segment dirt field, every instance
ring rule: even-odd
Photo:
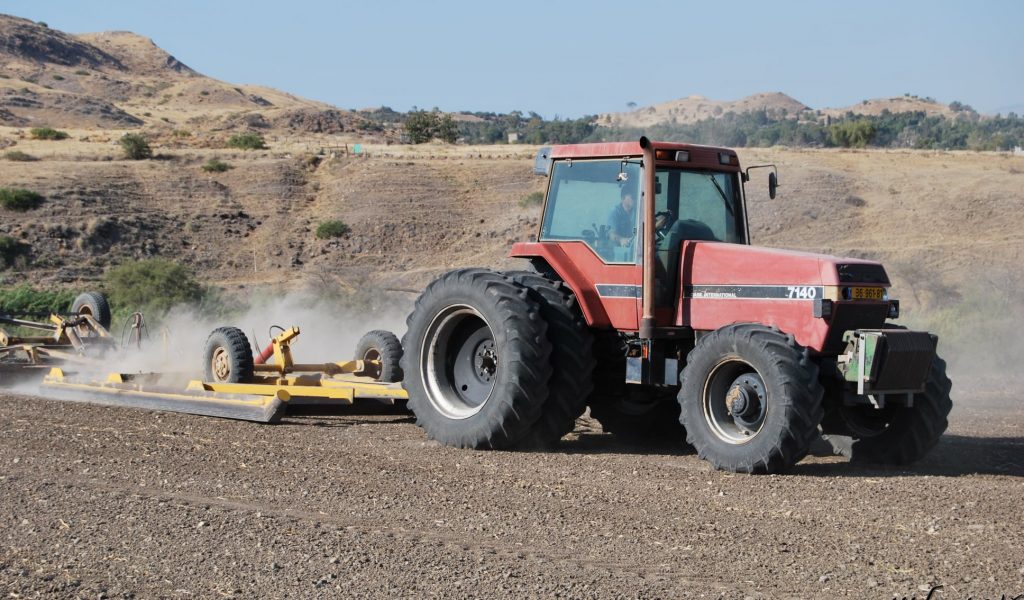
[[[857,469],[830,455],[807,458],[791,475],[755,477],[714,472],[694,456],[670,448],[622,446],[581,418],[577,431],[554,453],[471,452],[433,446],[405,415],[295,415],[274,426],[10,396],[0,397],[0,587],[12,597],[108,598],[325,597],[553,597],[866,598],[923,597],[936,584],[941,598],[996,598],[1024,594],[1024,534],[1021,499],[1024,494],[1024,415],[1009,396],[977,396],[955,410],[947,436],[924,462],[910,469]]]

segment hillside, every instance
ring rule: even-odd
[[[818,113],[835,117],[839,117],[851,113],[856,115],[877,116],[887,111],[893,113],[920,112],[930,116],[938,116],[948,118],[954,117],[956,113],[949,105],[943,104],[931,99],[909,95],[896,97],[869,99],[853,105],[845,107],[820,109]]]
[[[18,17],[0,15],[0,125],[19,127],[48,127],[153,130],[155,136],[182,127],[205,132],[237,128],[252,128],[283,131],[341,131],[352,128],[362,120],[346,111],[262,86],[229,84],[200,74],[142,36],[123,31],[70,35]]]
[[[929,116],[954,117],[957,111],[932,99],[909,95],[898,97],[870,99],[850,106],[831,108],[813,108],[787,95],[776,92],[755,94],[733,101],[712,100],[698,95],[638,108],[625,112],[601,114],[597,119],[597,124],[602,127],[629,128],[641,128],[662,125],[684,125],[721,117],[729,113],[741,114],[751,112],[764,112],[770,119],[819,120],[824,116],[835,118],[850,114],[868,116],[879,116],[886,112],[893,113],[919,112]]]
[[[601,114],[597,120],[599,126],[632,128],[647,127],[663,123],[682,124],[695,123],[706,119],[718,117],[728,112],[741,113],[756,111],[764,111],[777,117],[795,116],[809,109],[806,105],[782,93],[761,93],[745,97],[735,101],[722,101],[709,99],[699,95],[693,95],[685,98],[634,109],[627,112]]]

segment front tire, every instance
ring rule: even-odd
[[[400,364],[404,373],[403,386],[409,393],[408,407],[429,437],[446,445],[474,449],[511,447],[523,439],[540,416],[548,396],[547,382],[551,375],[549,360],[551,352],[539,306],[530,296],[528,289],[498,273],[482,269],[465,269],[450,272],[431,283],[416,301],[402,345],[405,351]]]
[[[912,407],[890,405],[880,410],[868,405],[844,406],[841,397],[835,398],[828,408],[822,425],[823,436],[832,446],[835,453],[849,458],[851,462],[899,465],[906,465],[921,459],[935,446],[948,425],[948,416],[952,408],[950,393],[952,382],[946,374],[946,362],[936,355],[923,392],[915,394]]]
[[[787,470],[804,457],[817,435],[822,416],[822,387],[818,380],[818,366],[810,359],[808,351],[797,344],[793,336],[759,324],[736,324],[723,327],[702,337],[688,356],[687,364],[681,375],[682,384],[679,395],[681,410],[680,419],[687,432],[687,441],[696,448],[699,456],[720,470],[748,473],[777,473]]]

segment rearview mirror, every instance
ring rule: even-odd
[[[769,195],[770,199],[776,199],[778,184],[777,169],[774,164],[765,164],[763,165],[754,165],[746,168],[746,169],[742,174],[742,179],[745,183],[751,181],[750,175],[750,171],[754,169],[766,168],[771,169],[768,179]]]

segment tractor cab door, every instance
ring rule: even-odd
[[[640,158],[633,159],[557,160],[552,164],[546,204],[539,240],[542,245],[555,243],[570,267],[560,274],[566,282],[582,299],[594,324],[622,330],[637,330],[640,309],[642,272],[640,251],[642,246],[640,225],[642,180]]]
[[[710,241],[740,243],[745,241],[743,210],[739,184],[735,173],[705,170],[670,168],[659,168],[656,174],[655,213],[655,319],[658,326],[669,326],[677,323],[675,312],[680,303],[680,294],[684,292],[681,282],[685,280],[681,257],[683,243],[687,241]]]

